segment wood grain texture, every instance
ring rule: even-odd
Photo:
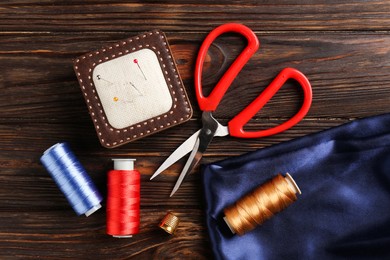
[[[295,67],[307,75],[313,87],[313,105],[307,117],[295,127],[279,135],[260,139],[215,138],[201,162],[208,163],[236,156],[337,126],[355,119],[389,112],[390,94],[390,1],[369,0],[337,1],[299,1],[293,0],[257,1],[223,0],[201,1],[188,0],[176,1],[95,1],[11,0],[0,3],[0,241],[0,259],[58,258],[79,259],[212,259],[204,218],[200,173],[199,167],[187,179],[174,197],[167,198],[186,159],[181,160],[169,168],[154,181],[148,181],[151,175],[172,151],[201,126],[199,109],[196,103],[193,81],[194,64],[199,46],[209,31],[220,24],[228,22],[241,22],[254,30],[261,43],[260,49],[251,59],[231,86],[215,115],[224,124],[257,96],[284,67]],[[189,122],[115,149],[106,149],[100,146],[72,67],[72,60],[82,54],[122,39],[157,28],[163,30],[167,36],[194,110],[194,116]],[[103,208],[88,218],[76,216],[39,161],[42,152],[53,144],[62,141],[67,141],[102,193],[106,195],[106,173],[112,166],[111,158],[130,157],[138,159],[136,164],[142,175],[141,194],[141,233],[130,239],[113,239],[105,234],[105,201]],[[247,129],[261,129],[279,124],[295,113],[302,101],[301,93],[294,82],[288,82],[274,98],[247,125]],[[236,35],[228,34],[215,41],[208,54],[204,68],[203,85],[206,93],[210,92],[222,74],[244,47],[245,41]],[[182,220],[175,236],[169,236],[156,226],[167,211],[175,211]]]
[[[2,5],[0,11],[6,18],[0,20],[0,26],[6,31],[22,31],[26,32],[35,31],[48,32],[59,31],[64,32],[81,31],[85,32],[96,31],[136,31],[149,30],[151,26],[167,31],[190,31],[207,31],[220,24],[230,22],[244,22],[254,30],[268,31],[327,30],[335,31],[346,30],[358,31],[373,30],[387,30],[390,20],[388,13],[390,9],[390,4],[387,0],[377,1],[365,1],[361,0],[349,1],[296,1],[292,0],[280,1],[190,1],[69,1],[65,2],[59,1],[30,1],[16,1]]]
[[[354,34],[350,35],[334,34],[317,35],[310,33],[299,33],[301,34],[258,35],[261,42],[261,48],[248,63],[239,75],[223,100],[221,106],[233,108],[216,112],[219,117],[230,118],[256,97],[283,67],[294,67],[304,72],[313,84],[314,100],[308,117],[357,117],[386,112],[389,90],[390,77],[388,73],[390,66],[390,36],[371,34]],[[131,36],[127,34],[119,34],[111,41],[107,41],[106,37],[96,39],[91,35],[71,37],[69,46],[63,42],[63,35],[41,37],[30,45],[31,37],[21,37],[12,40],[8,37],[0,38],[2,49],[0,56],[0,65],[2,72],[0,86],[3,94],[0,98],[0,105],[4,114],[3,118],[9,120],[14,118],[32,120],[50,119],[71,122],[75,120],[84,122],[89,118],[72,66],[72,59],[88,51],[119,39]],[[179,70],[182,75],[189,96],[194,100],[193,80],[194,60],[197,48],[206,34],[188,34],[167,33]],[[243,39],[231,36],[217,41],[210,52],[212,56],[205,66],[203,84],[206,93],[210,91],[224,71],[238,54],[243,46]],[[264,109],[257,117],[287,117],[298,108],[299,103],[295,102],[295,98],[300,98],[300,93],[294,84],[287,84]],[[239,95],[243,87],[246,91],[244,95]],[[197,109],[197,104],[193,101],[193,106]],[[364,108],[370,105],[370,111]],[[195,110],[196,115],[199,116],[199,111]],[[60,53],[56,55],[58,48]],[[383,93],[388,95],[377,95]]]

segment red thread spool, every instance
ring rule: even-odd
[[[114,163],[114,170],[108,171],[108,181],[107,185],[108,189],[107,208],[107,234],[111,235],[118,238],[125,238],[132,237],[132,235],[139,233],[140,219],[140,173],[136,170],[134,170],[134,163],[135,159],[113,159]]]

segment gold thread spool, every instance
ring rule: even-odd
[[[224,219],[226,223],[232,232],[242,235],[260,225],[277,213],[288,207],[291,204],[297,199],[296,193],[301,194],[301,191],[293,179],[287,172],[285,177],[279,174],[269,181],[258,187],[253,191],[242,198],[232,205],[224,209],[225,218]]]
[[[168,233],[172,235],[175,231],[180,221],[178,217],[172,213],[170,212],[168,212],[160,222],[159,225],[159,227]]]

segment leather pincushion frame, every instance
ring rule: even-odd
[[[102,145],[107,148],[113,148],[177,125],[189,120],[192,115],[192,109],[167,40],[163,32],[158,30],[154,30],[137,36],[114,43],[100,49],[81,56],[74,61],[74,68],[99,139]]]
[[[266,148],[237,157],[214,163],[205,166],[202,174],[205,199],[206,220],[212,248],[217,259],[390,259],[390,253],[390,128],[390,114],[356,120],[338,127]],[[289,172],[297,183],[302,192],[297,201],[288,208],[274,216],[262,225],[242,236],[233,235],[228,229],[222,218],[224,209],[252,190],[279,173]]]

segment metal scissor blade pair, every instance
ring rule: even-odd
[[[180,175],[170,196],[171,196],[177,191],[188,172],[192,170],[199,162],[202,157],[203,153],[206,148],[208,143],[201,148],[203,152],[199,151],[199,147],[201,143],[199,137],[201,130],[198,130],[175,150],[163,163],[155,172],[150,179],[151,180],[153,179],[167,168],[190,152],[191,153]],[[226,136],[229,134],[228,127],[222,125],[217,122],[217,129],[213,136]]]
[[[150,180],[154,179],[157,176],[162,172],[180,159],[193,150],[198,139],[198,136],[200,132],[200,130],[198,130],[177,148],[176,149],[161,165],[151,177]],[[219,125],[217,130],[215,134],[215,136],[219,136],[219,137],[228,135],[228,128],[225,126]]]
[[[193,150],[194,147],[197,140],[198,140],[198,136],[200,132],[200,130],[196,132],[178,147],[163,163],[156,171],[151,177],[150,180],[154,179],[154,178],[174,163]]]
[[[203,127],[199,133],[193,149],[179,177],[170,195],[170,197],[177,191],[185,177],[194,169],[201,159],[208,146],[211,142],[214,136],[216,135],[219,128],[223,127],[212,115],[211,111],[204,111],[202,115],[202,121]]]
[[[170,195],[171,198],[178,189],[189,171],[191,171],[199,162],[203,155],[204,154],[198,151],[199,149],[200,140],[201,139],[197,138],[196,142],[190,155],[181,173],[178,178],[174,187]]]

